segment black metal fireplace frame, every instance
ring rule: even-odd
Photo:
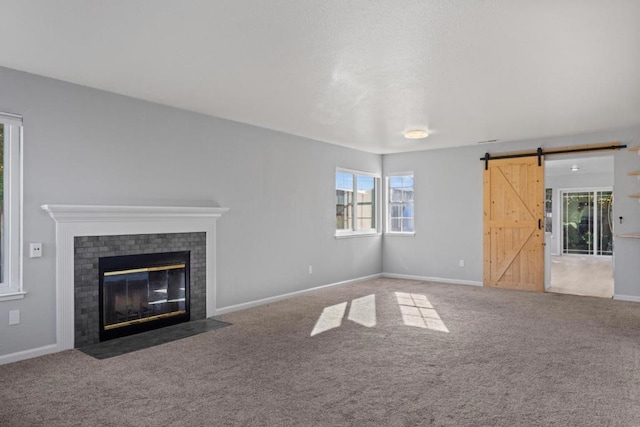
[[[189,321],[190,317],[190,251],[180,251],[178,252],[155,253],[104,257],[99,258],[99,335],[100,341],[104,341],[164,327]],[[151,321],[138,323],[112,329],[105,330],[104,319],[104,289],[103,285],[105,273],[130,269],[149,267],[159,267],[177,263],[185,263],[185,313]]]

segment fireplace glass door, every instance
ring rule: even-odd
[[[156,254],[104,258],[100,258],[101,284],[101,340],[113,338],[188,320],[189,294],[188,251],[185,258],[184,253]]]

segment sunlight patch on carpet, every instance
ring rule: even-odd
[[[376,316],[375,295],[371,294],[363,297],[352,300],[349,312],[348,319],[365,327],[372,327],[376,326]]]
[[[347,302],[338,304],[324,308],[322,313],[319,318],[310,335],[313,336],[341,326],[342,320],[347,306]]]
[[[355,299],[351,301],[347,318],[350,321],[369,328],[376,326],[377,322],[376,313],[376,305],[375,294],[371,294],[366,296]],[[345,302],[324,308],[310,335],[312,336],[340,327],[349,302]]]
[[[405,325],[449,333],[449,330],[441,319],[439,315],[425,295],[399,292],[395,292],[403,321]]]

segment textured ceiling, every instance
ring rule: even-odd
[[[260,0],[109,0],[3,0],[0,33],[3,42],[0,65],[159,103],[377,153],[398,152],[466,145],[493,138],[504,141],[592,132],[640,124],[640,0],[622,0]],[[404,129],[428,128],[432,134],[425,140],[407,141],[402,136]]]

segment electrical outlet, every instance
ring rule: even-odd
[[[30,256],[31,258],[35,258],[42,257],[42,243],[30,243]]]
[[[465,262],[462,258],[460,261],[459,259],[459,267],[463,267],[465,266]]]
[[[309,265],[308,270],[308,274],[312,274],[313,273],[313,269],[311,265]]]
[[[20,323],[20,311],[18,310],[10,310],[9,313],[9,325],[16,325]]]

